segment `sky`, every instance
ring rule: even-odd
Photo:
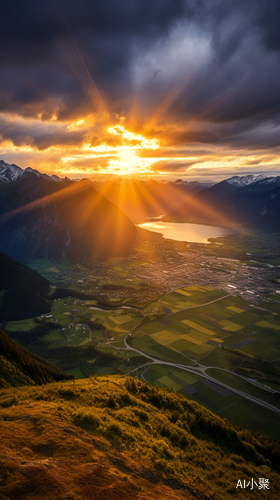
[[[24,168],[31,167],[46,173],[75,178],[87,177],[101,179],[113,176],[172,179],[202,179],[219,180],[235,175],[259,174],[280,175],[280,4],[279,0],[54,0],[12,0],[1,7],[0,92],[0,159]]]

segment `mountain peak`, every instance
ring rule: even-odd
[[[28,167],[24,170],[16,165],[14,164],[7,164],[4,160],[0,160],[0,182],[7,183],[12,182],[23,176],[23,175],[30,174],[36,175],[38,177],[48,179],[57,182],[64,183],[69,182],[73,182],[67,178],[62,179],[58,176],[54,174],[54,175],[50,176],[46,174],[43,174],[39,171],[30,167]]]
[[[21,168],[14,164],[9,164],[2,160],[0,160],[0,182],[9,182],[13,181],[22,176],[24,172]]]
[[[246,176],[234,176],[228,179],[226,179],[226,182],[230,184],[238,187],[242,187],[259,181],[263,180],[267,177],[266,176],[262,174],[257,175],[251,174],[250,174]]]

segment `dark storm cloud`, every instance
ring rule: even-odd
[[[70,131],[62,124],[49,124],[46,128],[43,123],[39,125],[33,121],[23,123],[23,121],[11,121],[0,116],[0,144],[10,141],[17,147],[24,146],[28,146],[33,147],[39,150],[43,150],[55,145],[64,146],[79,146],[83,138],[83,133],[78,131]]]
[[[155,163],[150,167],[151,172],[152,171],[157,172],[184,172],[189,168],[193,166],[197,162],[193,162],[165,161],[159,161]]]
[[[169,157],[173,158],[180,157],[193,157],[212,156],[214,152],[210,150],[200,149],[195,150],[191,149],[167,149],[161,148],[154,150],[137,150],[137,156],[141,158],[160,158]]]
[[[115,94],[119,86],[126,86],[128,64],[135,43],[145,45],[158,37],[164,36],[172,24],[184,14],[183,0],[155,0],[151,2],[147,0],[132,0],[93,2],[89,0],[73,1],[60,0],[46,1],[22,0],[6,3],[2,10],[1,37],[4,42],[0,51],[0,63],[5,75],[1,90],[1,105],[4,110],[17,111],[21,114],[32,114],[31,101],[40,106],[55,109],[52,99],[60,101],[56,108],[63,119],[77,107],[82,115],[91,104],[89,97],[82,92],[80,79],[86,79],[82,69],[86,66],[96,82],[106,92]]]
[[[62,121],[100,112],[100,100],[106,102],[109,114],[127,114],[137,90],[139,101],[139,127],[144,126],[150,116],[155,114],[153,129],[160,138],[159,122],[164,123],[163,142],[165,146],[192,143],[218,144],[236,147],[253,147],[257,144],[276,146],[276,125],[280,112],[279,80],[280,76],[280,32],[279,28],[280,0],[120,0],[105,0],[101,2],[89,0],[18,0],[5,3],[2,8],[0,63],[1,67],[0,98],[0,111],[48,120],[55,114]],[[16,125],[13,131],[3,120],[1,124],[2,137],[11,139],[15,144],[32,144],[43,149],[55,141],[55,132],[48,130],[21,131]],[[59,130],[57,134],[57,144],[83,140],[80,132],[67,132]],[[165,133],[172,122],[181,127],[181,131]],[[189,121],[198,123],[196,127],[189,127]],[[267,131],[270,127],[272,136],[268,137]]]

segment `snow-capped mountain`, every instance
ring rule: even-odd
[[[280,176],[272,177],[267,177],[263,175],[250,175],[241,177],[236,176],[201,191],[171,212],[162,220],[169,220],[181,222],[191,222],[211,225],[228,224],[232,222],[241,224],[251,228],[256,228],[269,232],[280,233]]]
[[[263,186],[268,185],[272,187],[274,186],[272,185],[280,185],[280,176],[276,176],[274,177],[266,177],[262,180],[259,183]]]
[[[256,175],[249,174],[251,175],[243,176],[234,176],[228,179],[226,179],[226,182],[237,187],[241,187],[246,186],[253,183],[265,180],[266,176],[262,174]]]
[[[56,175],[50,175],[40,173],[38,170],[28,167],[24,170],[14,164],[9,164],[0,159],[0,182],[7,183],[12,182],[25,175],[30,174],[57,182],[64,183],[71,180],[66,177],[63,179]]]
[[[9,165],[11,164],[6,163],[2,160],[0,160],[0,182],[10,182],[15,180],[20,177],[24,174],[24,170],[14,164]]]

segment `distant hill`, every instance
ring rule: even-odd
[[[94,183],[95,187],[109,200],[115,204],[120,208],[133,220],[142,219],[146,217],[159,216],[165,214],[187,200],[195,194],[205,188],[213,185],[213,183],[207,182],[202,183],[198,182],[189,182],[179,179],[174,182],[159,182],[154,180],[144,181],[130,180],[118,180],[108,181],[103,184]]]
[[[267,231],[280,232],[280,177],[273,177],[265,178],[262,176],[251,176],[241,177],[235,176],[232,178],[221,182],[209,188],[198,193],[194,197],[167,214],[165,220],[173,220],[202,223],[207,224],[229,224],[235,222],[240,223]]]
[[[24,385],[44,384],[49,382],[74,379],[74,377],[65,373],[55,365],[37,356],[21,346],[15,341],[13,339],[9,338],[7,334],[0,330],[0,387],[6,387],[10,386],[14,387]]]
[[[41,386],[2,390],[0,394],[1,492],[3,498],[23,498],[27,500],[76,499],[93,500],[159,500],[163,499],[174,500],[230,500],[235,497],[241,500],[271,498],[280,498],[280,446],[278,442],[257,432],[233,424],[219,417],[181,394],[149,385],[129,377],[117,376],[105,376]],[[259,489],[260,478],[266,479],[269,490]]]
[[[89,181],[74,182],[67,186],[59,182],[30,173],[26,173],[15,181],[0,185],[0,250],[23,262],[27,262],[31,259],[52,258],[57,260],[66,259],[73,263],[90,261],[128,254],[131,250],[136,238],[136,228],[126,215],[117,207],[111,203],[100,193],[94,189]]]
[[[49,291],[49,282],[38,273],[24,265],[18,261],[0,251],[0,323],[6,321],[29,318],[46,313],[51,310],[51,306],[46,297]]]

